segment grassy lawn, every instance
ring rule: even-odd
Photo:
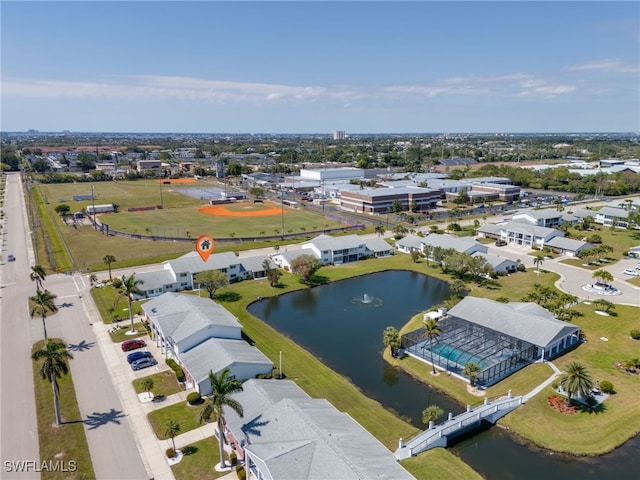
[[[41,476],[42,480],[65,479],[94,479],[95,476],[84,429],[76,398],[72,377],[70,372],[58,380],[60,407],[61,415],[64,423],[59,427],[55,427],[55,416],[53,404],[53,394],[50,382],[41,378],[40,373],[41,362],[34,362],[33,369],[33,377],[37,416],[40,458],[42,462],[50,462],[63,461],[65,467],[69,468],[69,461],[76,462],[77,472],[56,472],[42,471]],[[32,351],[43,348],[44,342],[39,340],[34,346]]]
[[[142,385],[145,379],[151,379],[155,383],[152,391],[154,395],[161,395],[168,396],[182,391],[182,387],[178,382],[175,373],[172,371],[165,371],[137,379],[132,382],[136,393],[143,393],[145,391]]]
[[[121,326],[128,322],[130,324],[128,308],[128,301],[123,297],[119,298],[118,303],[114,303],[119,294],[113,286],[109,285],[102,288],[91,288],[91,294],[102,318],[105,324],[112,324],[116,316]],[[132,302],[132,307],[134,315],[139,315],[142,313],[141,304],[148,300],[136,301]]]
[[[171,467],[176,480],[190,480],[194,479],[205,480],[216,479],[229,473],[227,472],[218,472],[213,468],[219,461],[219,444],[214,435],[194,443],[183,449],[184,456],[181,462]],[[228,461],[228,457],[225,451],[225,457]]]
[[[118,343],[122,342],[126,340],[137,338],[148,335],[147,330],[141,322],[134,323],[135,330],[139,333],[134,335],[132,334],[127,334],[130,330],[130,322],[126,322],[126,324],[121,324],[121,328],[110,334],[111,339],[114,343]]]
[[[190,406],[185,401],[179,403],[155,410],[148,414],[149,421],[157,437],[162,440],[169,438],[164,434],[167,420],[173,420],[181,426],[181,434],[194,429],[202,425],[198,423],[198,415],[203,406]]]
[[[609,397],[604,403],[604,411],[597,413],[582,412],[575,415],[561,415],[546,405],[546,398],[553,393],[551,386],[545,392],[504,418],[500,422],[543,447],[562,452],[568,451],[582,455],[593,455],[605,453],[620,445],[640,431],[640,379],[617,368],[616,363],[638,356],[640,342],[632,340],[629,335],[631,329],[640,327],[640,316],[637,308],[618,305],[614,310],[617,316],[605,317],[595,314],[593,305],[580,304],[577,308],[584,315],[574,320],[585,332],[587,342],[553,362],[561,369],[572,360],[582,363],[588,370],[594,380],[612,382],[617,393]]]
[[[640,232],[627,230],[615,229],[615,231],[607,227],[597,226],[589,231],[582,231],[571,228],[568,233],[572,238],[581,240],[588,237],[593,234],[597,234],[601,236],[602,244],[611,246],[614,251],[605,255],[613,261],[599,265],[593,265],[583,266],[588,262],[578,258],[571,258],[562,261],[565,263],[591,270],[595,270],[606,266],[623,258],[632,246],[637,245],[640,240]],[[595,244],[596,248],[599,245]]]
[[[444,448],[437,448],[428,451],[416,457],[412,457],[401,462],[401,465],[413,475],[417,479],[442,480],[448,480],[452,479],[461,480],[470,480],[483,478],[479,474],[466,464],[460,460],[452,461],[452,454]]]

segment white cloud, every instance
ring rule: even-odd
[[[636,73],[640,71],[639,64],[637,63],[624,62],[620,60],[610,59],[606,60],[602,60],[578,65],[568,66],[565,70],[572,71],[597,71],[609,73]]]

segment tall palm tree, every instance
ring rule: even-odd
[[[375,233],[379,234],[378,235],[378,237],[382,236],[385,232],[385,228],[382,224],[378,224],[375,228]]]
[[[395,357],[398,349],[401,345],[398,329],[392,326],[388,326],[390,327],[386,327],[383,333],[383,343],[386,347],[390,347],[392,356]]]
[[[143,292],[137,287],[145,282],[142,281],[135,278],[135,273],[127,277],[124,274],[121,279],[121,284],[118,296],[116,297],[114,305],[117,305],[121,297],[126,296],[128,303],[129,316],[131,325],[131,332],[135,332],[133,317],[133,310],[132,305],[133,299],[133,295],[142,295]]]
[[[217,426],[219,434],[219,444],[220,466],[225,466],[223,443],[225,422],[224,413],[224,405],[235,411],[241,417],[243,417],[243,407],[230,395],[243,391],[242,385],[240,381],[230,376],[230,370],[227,368],[217,375],[210,371],[209,375],[209,379],[212,389],[212,394],[208,397],[204,406],[200,412],[198,419],[199,423],[204,423],[212,414],[216,416]]]
[[[441,329],[439,323],[435,320],[430,318],[423,321],[423,326],[425,330],[423,337],[428,339],[431,359],[432,369],[434,376],[436,373],[435,365],[433,359],[433,342],[439,337],[441,333]]]
[[[585,398],[589,396],[590,392],[593,387],[593,381],[583,365],[575,361],[573,361],[565,366],[564,371],[559,378],[559,384],[567,393],[569,401],[575,396],[581,397]]]
[[[47,276],[44,268],[40,265],[35,265],[31,267],[30,279],[36,283],[37,290],[42,290],[42,285]]]
[[[471,387],[475,387],[475,382],[478,375],[482,371],[479,365],[473,362],[469,362],[464,365],[464,367],[462,371],[462,375],[469,377]]]
[[[45,348],[35,351],[32,355],[32,359],[36,361],[42,359],[44,360],[40,369],[40,374],[43,379],[48,379],[52,384],[54,404],[54,408],[57,426],[61,425],[62,422],[60,413],[59,400],[58,396],[59,390],[57,379],[63,375],[68,373],[68,366],[66,362],[67,359],[73,359],[72,355],[66,348],[64,343],[45,340]]]
[[[50,312],[51,314],[55,313],[59,310],[55,304],[56,295],[46,290],[37,290],[36,295],[28,298],[32,304],[30,312],[32,318],[36,315],[41,315],[45,342],[47,341],[46,318]]]
[[[181,428],[179,424],[174,420],[170,419],[165,424],[165,430],[164,435],[172,439],[172,443],[173,449],[175,452],[175,437],[181,432]]]
[[[538,254],[534,259],[534,264],[536,267],[536,273],[539,273],[540,266],[544,261],[544,257],[542,254]]]
[[[112,272],[111,267],[112,263],[116,262],[116,258],[112,255],[106,254],[103,258],[103,263],[105,263],[108,267],[109,275],[109,279],[111,282],[112,278]]]

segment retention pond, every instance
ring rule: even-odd
[[[414,379],[400,370],[390,367],[382,358],[382,331],[388,326],[402,327],[411,317],[448,297],[450,288],[447,283],[418,273],[405,271],[388,271],[364,276],[307,289],[254,303],[249,308],[250,313],[266,322],[310,351],[327,365],[352,381],[362,392],[409,421],[418,428],[425,428],[421,421],[421,412],[428,405],[438,404],[445,412],[459,413],[465,408],[449,397]],[[547,480],[572,478],[591,479],[599,478],[636,479],[640,468],[640,458],[637,454],[640,443],[638,436],[609,455],[586,459],[557,455],[522,443],[501,428],[492,427],[458,442],[452,449],[466,462],[486,478],[493,479]]]

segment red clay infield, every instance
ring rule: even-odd
[[[252,217],[267,216],[282,215],[282,209],[275,207],[268,207],[258,210],[254,210],[252,205],[245,208],[251,208],[251,211],[233,211],[228,209],[224,206],[218,205],[208,205],[197,208],[199,212],[204,214],[211,215],[235,217]]]

